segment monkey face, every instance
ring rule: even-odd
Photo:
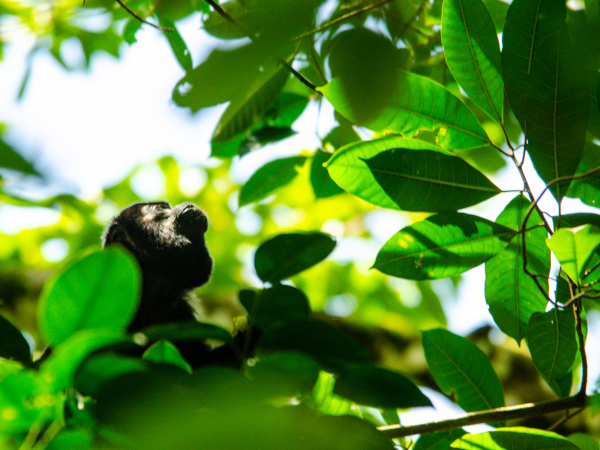
[[[136,203],[122,210],[118,217],[111,223],[104,237],[104,246],[119,243],[132,252],[140,264],[145,284],[149,282],[151,277],[161,279],[169,279],[183,290],[191,289],[205,284],[210,277],[213,263],[205,243],[204,235],[208,228],[208,220],[206,214],[197,206],[186,202],[173,207],[167,202]]]

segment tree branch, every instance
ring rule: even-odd
[[[565,411],[576,408],[585,408],[587,397],[578,395],[540,403],[531,403],[507,407],[498,408],[477,412],[470,413],[458,418],[407,426],[394,425],[381,426],[377,429],[389,438],[398,438],[418,434],[424,434],[444,431],[448,431],[466,426],[478,424],[508,421],[509,420],[529,418],[556,412]]]
[[[175,31],[171,28],[166,27],[162,27],[160,26],[147,21],[138,15],[124,4],[121,0],[116,0],[119,5],[123,8],[131,15],[136,19],[141,22],[149,25],[161,31],[166,32],[172,32]],[[85,5],[85,0],[84,2],[84,7]]]

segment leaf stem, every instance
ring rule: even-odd
[[[504,422],[504,421],[534,417],[546,414],[577,408],[585,408],[587,397],[584,395],[578,394],[571,397],[562,398],[555,400],[537,403],[530,403],[507,407],[498,408],[482,411],[470,413],[458,418],[407,426],[394,425],[381,426],[377,429],[389,438],[398,438],[412,435],[448,431],[466,426],[485,423]]]
[[[136,19],[141,22],[149,25],[161,31],[166,32],[171,32],[175,31],[171,28],[167,27],[162,27],[160,26],[147,21],[138,15],[124,4],[121,0],[116,0],[119,5],[123,8],[132,16]]]

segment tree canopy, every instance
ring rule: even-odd
[[[585,346],[589,327],[597,326],[600,271],[600,75],[600,7],[597,1],[501,0],[230,0],[101,0],[25,3],[0,0],[0,64],[4,26],[18,27],[36,38],[30,53],[46,52],[67,70],[85,70],[96,53],[104,51],[118,58],[120,45],[136,45],[136,31],[152,26],[167,40],[184,75],[173,87],[172,102],[192,112],[227,103],[211,138],[211,156],[221,163],[189,167],[169,156],[155,162],[165,176],[166,199],[172,203],[190,201],[202,206],[211,218],[207,241],[217,265],[212,281],[200,291],[205,315],[199,323],[156,326],[131,336],[125,331],[138,305],[141,279],[135,259],[123,249],[100,250],[100,237],[110,215],[140,198],[130,183],[141,166],[92,202],[68,193],[35,201],[22,193],[22,186],[44,175],[1,137],[9,124],[0,126],[0,202],[24,208],[43,207],[60,213],[55,224],[0,237],[0,441],[6,449],[181,448],[386,449],[598,449],[600,396]],[[484,265],[485,288],[474,301],[485,302],[495,326],[483,326],[464,337],[447,329],[447,311],[463,273]],[[265,163],[240,187],[230,173],[231,164],[244,165],[248,154],[283,147],[296,132],[294,122],[317,105],[318,148],[298,148]],[[233,352],[242,362],[235,368],[212,362],[193,370],[173,344],[193,338]],[[201,63],[196,61],[177,29],[179,20],[192,18],[218,43]],[[457,418],[402,426],[403,412],[433,406],[441,398],[468,413]],[[77,40],[85,59],[75,67],[63,58],[62,45]],[[44,247],[55,242],[69,248],[63,261],[50,261]],[[96,15],[106,18],[106,29],[91,31],[85,22]],[[195,193],[181,187],[185,169],[198,181]],[[32,65],[28,66],[17,99],[25,93]],[[466,431],[465,426],[487,423],[489,431]],[[334,126],[322,135],[318,124],[333,119]],[[490,218],[491,207],[501,204],[501,214]],[[397,226],[387,236],[378,226]],[[531,189],[540,178],[544,187]],[[587,343],[597,353],[597,341]]]

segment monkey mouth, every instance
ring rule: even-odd
[[[202,235],[208,230],[208,219],[201,209],[190,203],[186,203],[183,207],[177,218],[178,228],[181,233],[185,236],[192,238],[199,233]]]

